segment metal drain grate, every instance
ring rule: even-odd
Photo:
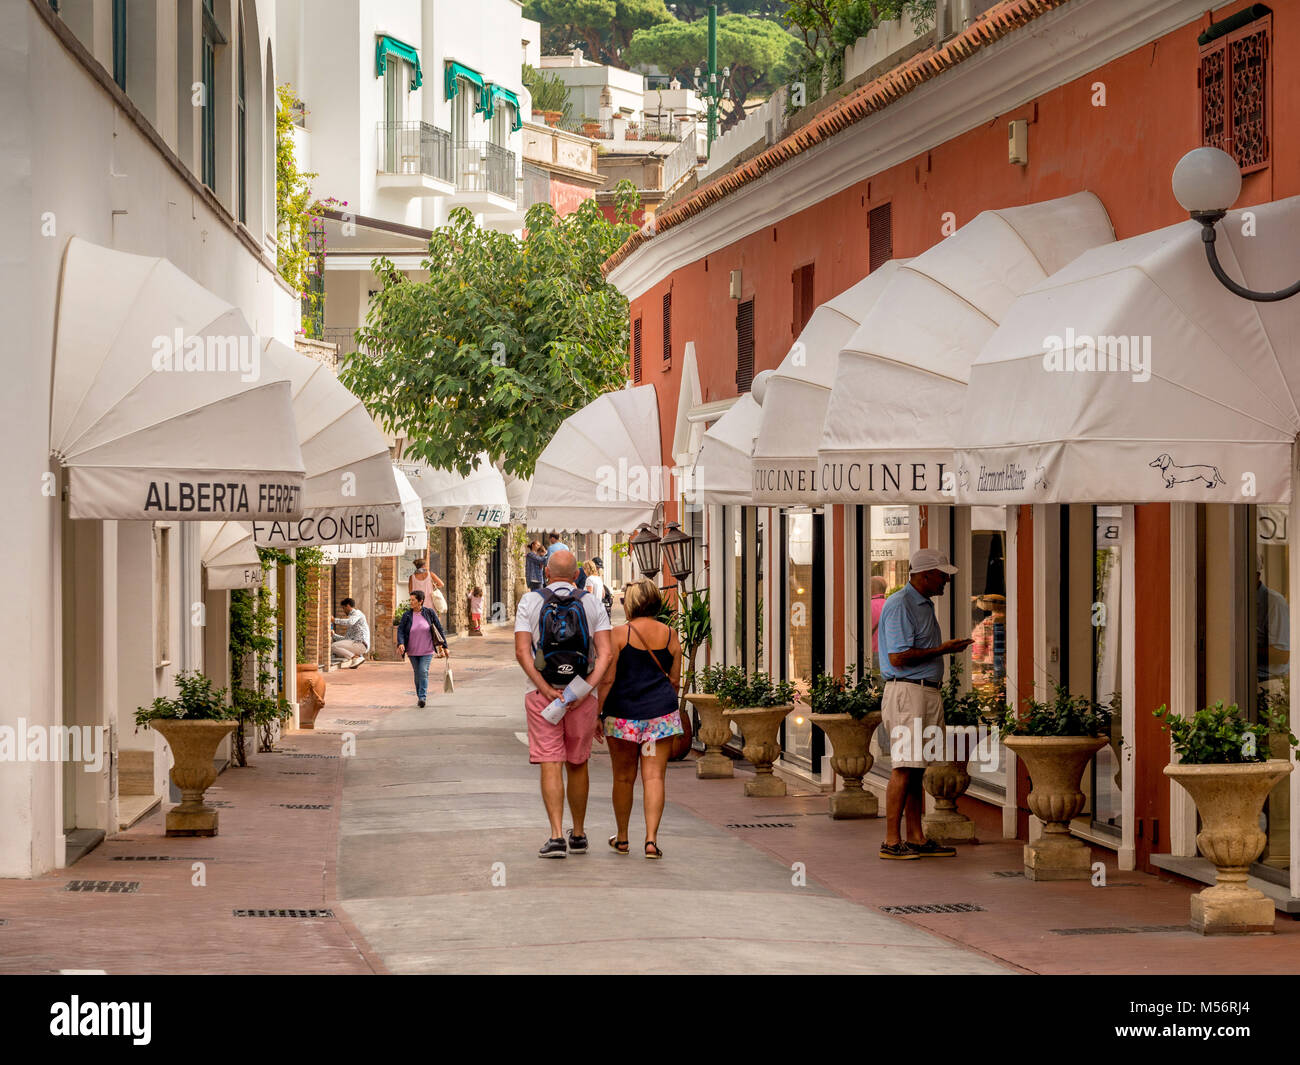
[[[224,808],[229,808],[233,806],[233,802],[222,800],[217,800],[205,799],[204,801],[206,805],[213,807]]]
[[[285,757],[311,759],[324,759],[335,760],[340,756],[334,755],[329,755],[308,753],[286,752],[276,752],[283,753]]]
[[[279,771],[281,775],[318,775],[317,771]]]
[[[975,903],[962,902],[964,903],[906,905],[886,906],[881,907],[883,912],[895,915],[985,912],[983,907]]]
[[[1068,936],[1131,934],[1156,934],[1189,931],[1189,925],[1182,925],[1122,926],[1051,929],[1052,934]]]
[[[156,862],[177,861],[191,862],[196,861],[216,861],[212,858],[204,856],[171,856],[149,855],[126,855],[109,857],[111,861],[152,861]]]
[[[790,828],[795,827],[793,822],[757,822],[753,823],[729,823],[725,827],[731,829],[777,828]]]
[[[332,909],[236,909],[232,911],[234,917],[255,917],[314,918],[334,918]]]
[[[367,725],[373,723],[373,719],[349,719],[347,720],[341,720],[337,723],[345,725]]]
[[[68,882],[64,890],[72,892],[101,893],[136,893],[140,887],[140,882],[122,881],[73,880]]]
[[[1014,870],[994,871],[991,875],[996,878],[1023,878],[1025,874],[1022,868],[1021,870]]]
[[[328,810],[333,807],[329,804],[305,804],[301,803],[293,804],[285,803],[287,804],[277,804],[280,808],[303,810]]]

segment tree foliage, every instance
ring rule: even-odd
[[[561,123],[569,118],[571,110],[568,86],[555,74],[524,64],[522,70],[522,81],[532,97],[532,105],[535,110],[559,112],[562,116]]]
[[[529,209],[524,239],[477,227],[468,209],[454,209],[447,225],[433,232],[425,262],[429,280],[409,280],[385,257],[372,265],[383,286],[372,298],[366,326],[357,332],[360,352],[348,361],[339,376],[388,431],[407,437],[409,452],[434,466],[469,473],[484,450],[509,473],[525,478],[565,417],[627,380],[628,310],[627,300],[601,276],[600,266],[634,230],[629,220],[639,201],[634,185],[625,180],[616,187],[616,222],[610,224],[592,199],[562,220],[547,203]]]
[[[637,31],[661,23],[674,21],[663,0],[525,0],[524,17],[540,21],[543,32],[543,47],[550,54],[564,54],[581,41],[589,59],[626,68],[626,63],[620,55]]]
[[[935,0],[788,0],[780,17],[781,22],[803,42],[804,50],[798,73],[806,78],[811,75],[821,79],[823,89],[828,89],[842,80],[843,51],[882,22],[899,18],[905,10],[921,28],[933,24]]]
[[[801,49],[799,41],[772,21],[738,14],[720,16],[717,23],[717,52],[719,68],[730,67],[729,85],[732,93],[732,110],[723,127],[729,127],[743,117],[745,100],[753,92],[769,92],[782,83],[797,64]],[[623,57],[633,64],[656,64],[663,71],[689,80],[695,67],[707,56],[708,42],[707,19],[691,22],[673,21],[637,31]]]

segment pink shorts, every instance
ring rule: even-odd
[[[587,762],[590,756],[598,715],[598,703],[594,693],[581,702],[570,708],[558,724],[551,724],[542,717],[542,712],[551,701],[536,690],[526,693],[525,702],[530,760],[532,764],[547,762],[567,762],[575,765]]]

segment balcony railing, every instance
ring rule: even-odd
[[[336,344],[338,351],[338,359],[340,364],[353,354],[360,352],[364,354],[370,354],[363,346],[358,344],[354,339],[355,332],[362,326],[326,326],[320,332],[320,339],[327,343]]]
[[[380,122],[377,129],[377,154],[380,172],[390,174],[427,176],[450,183],[454,181],[453,148],[450,133],[423,121],[407,121],[394,123]]]
[[[514,152],[489,142],[462,142],[455,145],[456,184],[459,191],[492,193],[511,200],[516,199],[516,185],[519,174],[518,161]]]

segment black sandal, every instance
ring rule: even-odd
[[[617,854],[625,855],[629,854],[630,848],[629,842],[626,840],[619,841],[615,836],[611,836],[608,841],[611,848],[615,850]]]
[[[662,859],[663,853],[657,846],[656,842],[650,841],[646,841],[645,846],[645,859],[654,860]]]

